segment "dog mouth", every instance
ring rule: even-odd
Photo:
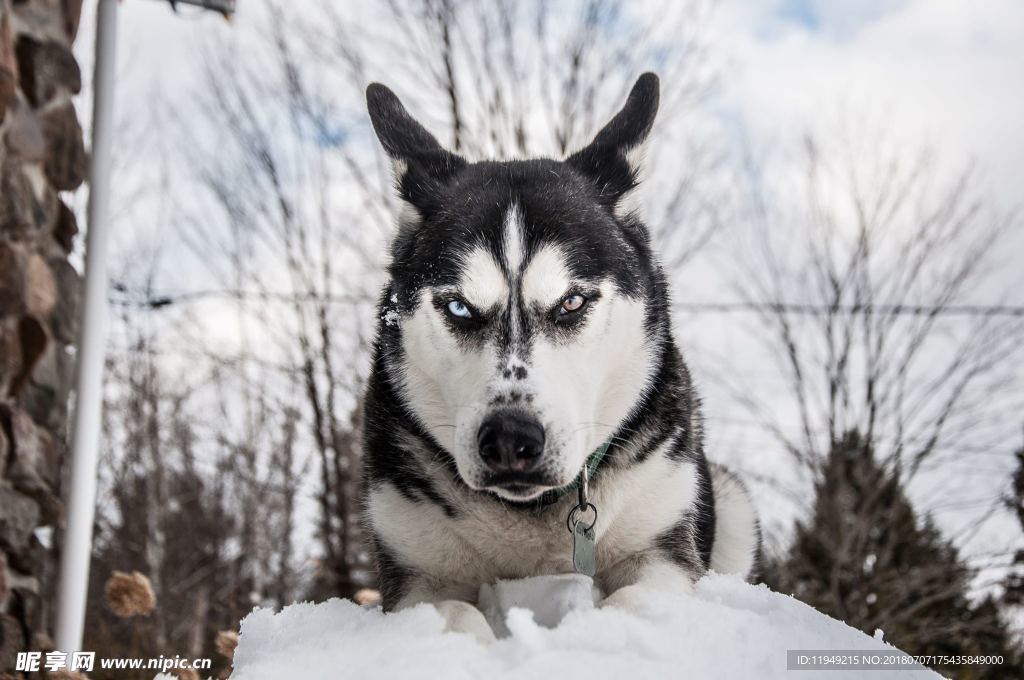
[[[508,500],[519,501],[528,501],[536,499],[545,492],[558,486],[547,475],[539,473],[516,473],[510,472],[493,475],[485,480],[484,488],[493,493]]]
[[[520,484],[509,484],[499,487],[492,487],[496,493],[500,490],[499,495],[511,500],[524,501],[532,500],[540,495],[545,491],[547,487],[540,487],[532,485]]]

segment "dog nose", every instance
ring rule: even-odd
[[[544,445],[544,429],[538,420],[519,413],[500,413],[486,417],[478,432],[478,447],[480,455],[491,470],[495,472],[527,472],[533,469],[540,458]]]

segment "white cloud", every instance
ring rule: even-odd
[[[717,45],[732,55],[735,69],[726,76],[718,106],[723,113],[740,118],[756,142],[783,137],[804,121],[811,123],[841,108],[854,114],[886,115],[894,131],[911,142],[929,142],[955,163],[975,157],[991,176],[993,188],[1009,206],[1018,202],[1020,161],[1024,150],[1024,4],[1013,0],[918,0],[883,3],[750,1],[730,0],[722,5],[716,20]],[[808,9],[816,26],[781,8],[798,4]]]

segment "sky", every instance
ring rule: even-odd
[[[1021,163],[1024,147],[1024,2],[1007,0],[719,0],[710,15],[710,39],[723,73],[717,89],[689,118],[697,131],[726,138],[743,138],[753,149],[776,155],[784,166],[802,129],[825,130],[848,115],[870,115],[898,142],[912,148],[925,143],[939,151],[935,162],[948,169],[975,162],[992,201],[1007,211],[1021,206]],[[188,108],[192,91],[203,81],[198,56],[201,45],[228,30],[247,30],[258,0],[238,0],[238,15],[227,30],[221,17],[184,7],[176,17],[165,3],[154,0],[126,0],[121,3],[117,115],[126,120],[148,116],[147,103],[156,91],[181,108]],[[85,71],[92,67],[92,4],[88,4],[76,50]],[[1005,523],[996,522],[975,534],[971,548],[980,552],[1006,542]],[[1011,464],[1006,456],[986,473],[984,493],[997,495]],[[1024,267],[999,274],[1006,288],[1024,286]],[[1023,229],[1017,229],[1009,244],[1015,253],[1024,247]],[[139,238],[138,234],[116,235],[115,249]],[[697,293],[710,299],[721,286],[713,281]],[[721,331],[742,347],[743,337]],[[949,526],[958,527],[954,510]],[[712,417],[728,416],[712,409]],[[308,3],[296,3],[295,12]]]
[[[976,159],[990,176],[994,190],[1009,204],[1018,203],[1020,158],[1024,157],[1024,96],[1024,4],[1013,0],[720,0],[712,11],[713,45],[726,70],[718,96],[708,105],[708,112],[721,121],[742,126],[756,141],[777,142],[798,121],[811,121],[823,115],[837,116],[844,107],[865,107],[886,115],[895,130],[910,141],[936,143],[952,160]],[[159,0],[129,0],[121,3],[120,64],[122,110],[131,106],[131,99],[144,99],[148,88],[185,93],[200,80],[195,46],[224,22],[217,16],[183,6],[176,17]],[[76,48],[84,68],[91,64],[91,4]],[[255,0],[240,0],[235,24],[243,28],[250,20]]]
[[[720,114],[739,117],[755,139],[775,139],[797,120],[813,119],[821,113],[834,116],[843,107],[867,107],[885,115],[895,132],[909,141],[934,143],[952,161],[977,160],[991,179],[993,190],[1009,205],[1020,203],[1020,160],[1024,151],[1024,40],[1024,4],[1011,0],[981,0],[973,3],[956,0],[755,0],[723,2],[717,18],[724,50],[731,52],[736,68],[722,95]]]

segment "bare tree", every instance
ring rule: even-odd
[[[111,353],[99,503],[93,561],[89,621],[90,640],[100,649],[130,653],[175,653],[185,649],[196,656],[212,656],[217,632],[232,628],[255,605],[282,605],[293,601],[301,594],[293,535],[301,468],[295,462],[296,409],[259,392],[240,392],[235,376],[214,365],[205,376],[189,375],[187,381],[168,366],[160,338],[168,313],[121,301],[116,341],[119,350]],[[158,606],[144,622],[119,620],[103,605],[103,583],[113,570],[142,572],[150,581]],[[228,426],[239,404],[247,404],[254,421],[243,431]],[[195,390],[190,380],[205,382],[213,389]]]
[[[666,79],[664,128],[678,133],[674,122],[712,86],[714,73],[702,35],[705,3],[658,3],[636,15],[636,5],[618,0],[589,0],[563,4],[424,0],[411,3],[382,2],[362,9],[376,13],[378,21],[364,22],[331,3],[312,18],[294,13],[284,3],[271,4],[259,32],[209,47],[204,84],[197,98],[205,119],[200,127],[180,118],[171,123],[177,135],[192,142],[183,146],[185,167],[199,181],[190,187],[194,199],[178,210],[179,229],[212,283],[202,288],[162,292],[146,299],[150,305],[206,304],[237,323],[238,342],[218,348],[202,340],[204,322],[178,332],[222,369],[219,376],[246,393],[257,385],[269,395],[300,394],[301,429],[289,441],[289,451],[310,451],[317,476],[317,535],[322,554],[314,589],[316,594],[348,594],[367,581],[367,563],[354,504],[361,436],[361,397],[374,322],[371,310],[382,281],[386,242],[396,218],[390,171],[368,139],[363,90],[371,77],[380,75],[409,90],[411,106],[421,106],[436,133],[468,157],[563,154],[586,141],[643,68],[658,67]],[[656,230],[670,248],[670,267],[678,268],[703,246],[722,222],[713,201],[697,200],[701,189],[694,179],[703,157],[695,147],[689,174],[655,191]],[[266,413],[246,413],[248,401],[223,416],[241,432],[254,431]],[[675,164],[679,155],[667,132],[653,154]],[[287,466],[293,470],[307,462],[301,453]],[[396,27],[389,37],[377,34],[376,26]],[[245,59],[229,58],[245,45]],[[377,73],[378,64],[388,64],[388,74]],[[255,462],[244,456],[239,464],[247,468]]]
[[[947,174],[928,150],[913,155],[867,123],[804,137],[799,173],[780,172],[774,185],[753,162],[748,167],[755,191],[751,211],[751,256],[745,260],[736,285],[744,309],[756,313],[750,336],[762,339],[781,384],[766,395],[763,371],[759,390],[746,383],[733,390],[759,426],[787,454],[806,478],[817,479],[831,449],[850,434],[855,433],[901,484],[910,484],[924,473],[941,468],[948,483],[950,466],[976,466],[1005,448],[1021,404],[1015,368],[1024,342],[1024,319],[1004,305],[1011,292],[999,286],[1000,248],[1019,223],[1014,214],[1001,212],[988,201],[972,166]],[[966,538],[997,509],[998,492],[973,500],[976,520],[952,539]],[[804,512],[810,495],[796,496]],[[924,503],[923,510],[931,513],[941,506]]]
[[[706,34],[712,4],[702,0],[629,2],[622,0],[578,0],[553,4],[544,0],[512,1],[388,0],[375,4],[374,22],[355,16],[338,4],[328,6],[326,23],[318,17],[302,28],[320,59],[342,75],[352,101],[361,102],[361,92],[371,78],[383,79],[396,88],[445,144],[472,159],[547,156],[562,157],[586,143],[611,113],[612,102],[621,101],[642,70],[658,70],[664,85],[659,121],[649,145],[646,214],[670,272],[677,272],[722,227],[724,203],[706,179],[722,160],[717,149],[686,134],[685,118],[716,86],[720,68]],[[389,179],[382,165],[377,176]]]
[[[776,430],[782,444],[800,463],[811,464],[847,431],[859,431],[908,479],[942,450],[965,444],[983,445],[978,428],[999,407],[991,398],[1000,390],[1014,403],[1006,381],[1010,359],[1020,350],[1024,324],[1000,306],[1009,293],[990,286],[999,248],[1016,217],[989,208],[970,167],[943,184],[929,152],[910,157],[876,138],[842,135],[836,149],[822,149],[821,140],[809,135],[804,144],[803,206],[793,228],[786,228],[763,200],[754,215],[760,240],[756,258],[739,286],[746,300],[757,308],[795,404],[801,432],[796,438]],[[995,298],[995,305],[979,304]]]

